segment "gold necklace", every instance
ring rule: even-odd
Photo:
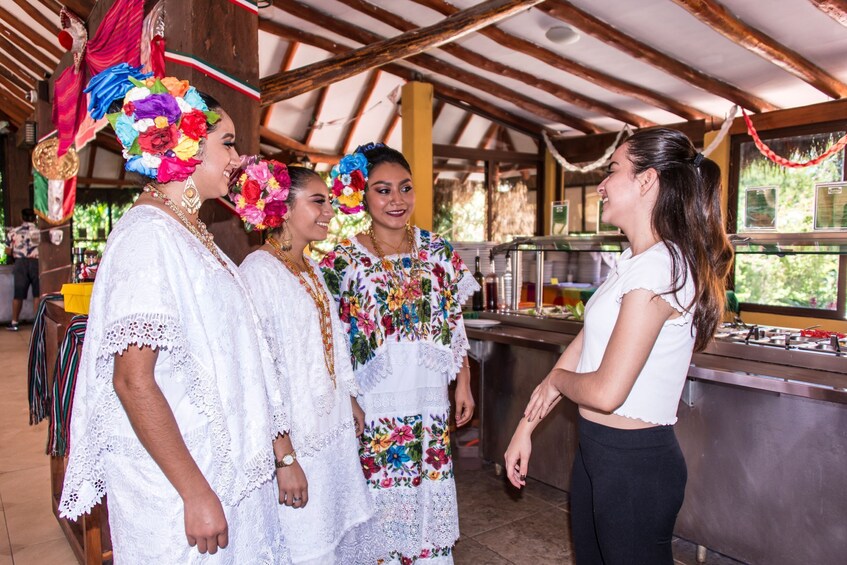
[[[155,199],[161,199],[164,204],[173,212],[184,225],[212,254],[219,263],[232,275],[228,265],[220,255],[216,247],[213,242],[213,235],[209,233],[205,224],[198,217],[196,225],[189,220],[178,206],[158,189],[148,183],[143,190],[148,193]]]
[[[317,309],[324,351],[324,362],[334,388],[336,388],[336,377],[334,367],[334,351],[331,312],[329,298],[323,289],[315,272],[309,266],[307,261],[305,270],[296,266],[283,250],[278,242],[272,237],[268,237],[267,242],[273,249],[276,256],[297,278],[300,284],[311,298]],[[308,276],[309,281],[305,280]]]
[[[405,273],[405,268],[398,273],[394,266],[393,262],[388,260],[381,248],[373,230],[372,222],[368,229],[367,234],[371,240],[375,252],[383,268],[398,284],[402,286],[402,279]],[[408,222],[405,226],[406,237],[410,250],[411,267],[409,272],[409,276],[414,276],[415,272],[420,273],[422,269],[413,229]],[[400,260],[402,266],[402,257]]]

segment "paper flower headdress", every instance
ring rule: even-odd
[[[285,202],[289,195],[291,180],[286,165],[274,160],[266,160],[256,156],[243,156],[241,167],[233,174],[229,197],[235,206],[237,212],[245,224],[247,231],[278,228],[281,224],[288,208]]]
[[[207,137],[207,126],[216,123],[221,116],[210,110],[196,89],[186,81],[172,77],[154,78],[123,62],[106,70],[93,77],[84,91],[90,95],[89,112],[96,121],[106,115],[122,146],[126,170],[139,173],[162,183],[187,179],[202,161],[195,158],[200,148],[200,142]],[[108,108],[116,99],[123,99],[123,104],[119,111],[107,115]]]
[[[343,157],[338,164],[333,167],[331,173],[332,185],[333,205],[346,214],[355,214],[364,210],[364,193],[368,177],[368,160],[362,152],[354,152]]]

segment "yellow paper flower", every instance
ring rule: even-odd
[[[167,128],[169,124],[167,118],[163,116],[158,116],[154,119],[154,123],[157,128]]]
[[[361,204],[361,193],[355,193],[348,196],[343,194],[338,197],[338,202],[343,205],[349,208],[355,208]]]
[[[279,188],[279,184],[277,180],[273,177],[268,180],[267,184],[268,184],[269,188],[274,190]]]
[[[237,207],[240,208],[244,208],[247,204],[246,200],[243,196],[239,195],[238,198],[237,203]]]
[[[189,87],[189,82],[186,80],[179,80],[174,77],[165,77],[161,79],[162,84],[166,87],[171,95],[175,97],[182,97],[187,91]]]
[[[263,199],[259,199],[255,204],[256,208],[260,210],[263,210],[265,207],[265,202]]]
[[[195,156],[199,150],[199,141],[191,139],[190,137],[183,135],[180,141],[173,149],[173,150],[177,157],[183,160],[187,160]]]

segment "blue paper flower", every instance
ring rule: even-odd
[[[338,165],[338,171],[342,174],[349,174],[356,170],[360,170],[365,177],[367,177],[367,168],[368,162],[366,157],[360,153],[353,153],[342,158]]]
[[[84,91],[90,95],[88,110],[90,114],[95,120],[103,117],[114,100],[123,98],[128,91],[135,86],[129,79],[131,77],[138,80],[142,80],[152,75],[152,73],[141,73],[141,67],[132,67],[126,63],[121,63],[105,70],[93,77]]]
[[[203,111],[208,111],[208,107],[202,98],[194,87],[190,87],[184,95],[182,99],[194,108]]]
[[[149,167],[144,165],[143,160],[141,156],[133,156],[126,162],[125,169],[129,172],[135,172],[151,178],[156,178],[157,174],[157,169]]]
[[[120,117],[116,120],[114,128],[118,138],[124,148],[129,149],[138,136],[138,132],[133,128],[134,120],[125,114],[121,113]]]

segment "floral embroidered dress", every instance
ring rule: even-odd
[[[243,298],[248,291],[231,262],[227,261],[229,273],[199,241],[164,211],[151,206],[135,206],[124,215],[109,238],[93,289],[89,318],[73,403],[69,459],[59,508],[63,517],[77,519],[108,493],[108,509],[115,563],[195,563],[260,564],[288,563],[277,524],[272,439],[288,428],[282,395],[273,376],[273,361],[258,337],[258,316]],[[183,501],[137,437],[113,386],[114,357],[133,345],[158,350],[154,377],[169,405],[190,454],[221,501],[228,523],[229,545],[214,555],[201,554],[186,543]]]
[[[335,388],[325,364],[324,349],[318,311],[313,301],[296,277],[273,254],[260,250],[247,255],[239,270],[250,288],[272,354],[276,361],[276,375],[290,402],[291,440],[308,482],[309,503],[303,508],[297,509],[282,505],[278,506],[279,521],[294,563],[354,565],[373,565],[387,553],[377,530],[372,497],[363,481],[350,397],[359,394],[346,348],[346,334],[334,310],[332,324],[336,382]],[[317,265],[311,262],[309,266],[317,272]],[[329,294],[323,284],[320,291]]]
[[[425,559],[427,564],[452,562],[452,547],[459,536],[455,485],[450,445],[448,386],[462,367],[468,344],[461,313],[461,304],[479,286],[448,242],[429,231],[415,229],[418,256],[415,260],[407,254],[386,257],[383,263],[355,239],[343,242],[320,262],[324,278],[338,305],[341,320],[346,326],[353,367],[362,395],[359,400],[365,412],[365,430],[360,443],[361,463],[367,483],[374,493],[384,539],[391,549],[390,562],[406,564]]]

